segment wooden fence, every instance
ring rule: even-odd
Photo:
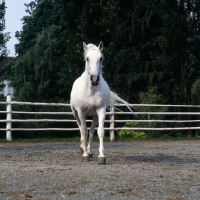
[[[7,94],[7,98],[6,102],[0,102],[0,104],[6,104],[6,111],[0,111],[0,113],[6,113],[6,119],[0,120],[0,123],[6,123],[6,128],[0,128],[0,131],[6,131],[6,140],[12,141],[12,131],[76,131],[80,129],[76,128],[20,128],[12,128],[12,123],[15,122],[21,123],[32,122],[65,122],[76,123],[76,119],[12,119],[12,114],[18,114],[41,115],[68,115],[72,116],[72,112],[31,112],[13,111],[11,106],[15,104],[18,105],[26,106],[24,105],[39,106],[51,106],[70,107],[70,104],[58,103],[44,103],[26,102],[12,101],[11,96]],[[109,127],[105,127],[105,130],[110,130],[110,140],[113,141],[114,139],[114,132],[118,130],[143,130],[141,131],[158,130],[162,131],[165,130],[199,130],[200,126],[192,126],[170,127],[130,127],[132,128],[126,127],[116,127],[116,123],[136,122],[140,123],[143,122],[150,123],[154,122],[173,123],[190,123],[188,124],[194,123],[198,124],[200,121],[199,119],[181,120],[170,120],[148,119],[150,118],[144,120],[140,119],[128,119],[116,120],[114,116],[119,115],[133,116],[133,113],[129,112],[119,112],[114,111],[114,107],[110,107],[110,112],[106,112],[109,117],[110,115],[110,119],[104,121],[109,123]],[[134,115],[148,115],[146,116],[155,115],[182,115],[188,116],[193,115],[198,116],[200,113],[198,112],[134,112]],[[173,107],[178,108],[178,107],[198,109],[200,106],[196,105],[171,105],[149,104],[130,104],[131,106],[138,107]],[[119,104],[118,106],[123,106],[125,105]],[[92,120],[87,120],[88,123]]]

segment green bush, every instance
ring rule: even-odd
[[[121,138],[146,138],[146,134],[144,132],[132,130],[121,130],[117,132],[120,139]],[[136,122],[126,122],[125,126],[122,127],[125,128],[133,128],[138,126],[140,124]]]

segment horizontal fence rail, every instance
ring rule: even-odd
[[[190,110],[195,108],[195,112],[191,111],[171,112],[165,111],[158,112],[156,111],[140,112],[136,110],[134,113],[130,112],[115,111],[114,107],[110,107],[110,111],[106,113],[109,118],[105,120],[105,130],[110,130],[110,139],[114,141],[114,132],[121,130],[147,131],[182,130],[200,130],[200,126],[199,126],[200,119],[196,119],[200,113],[197,111],[200,105],[171,105],[149,104],[130,104],[132,107],[137,108],[143,107],[156,109],[156,107],[160,107],[177,108],[182,108]],[[6,139],[11,142],[12,138],[12,131],[78,131],[78,128],[59,128],[59,124],[57,124],[58,128],[33,128],[35,127],[27,128],[12,128],[12,123],[28,123],[26,122],[41,123],[47,122],[56,123],[76,123],[76,121],[73,117],[72,112],[53,112],[55,111],[50,112],[42,111],[38,112],[20,111],[12,110],[12,105],[27,106],[41,106],[52,107],[57,106],[65,108],[69,108],[71,104],[57,103],[46,103],[30,102],[26,102],[12,101],[11,96],[8,94],[6,102],[0,102],[1,105],[6,105],[6,110],[1,110],[0,114],[5,114],[6,119],[1,119],[0,123],[6,123],[6,128],[0,128],[0,131],[6,131]],[[71,116],[73,119],[46,119],[48,118],[40,119],[13,119],[14,114],[18,116],[24,115],[28,115],[39,116],[43,115],[50,116],[48,115],[57,116]],[[165,125],[170,123],[175,124],[179,124],[184,123],[184,125],[177,127],[142,127],[143,122],[148,124],[157,123],[165,123]],[[156,116],[176,116],[189,117],[194,115],[195,119],[152,119]],[[140,127],[123,127],[123,124],[116,128],[116,124],[125,123],[128,122],[134,122],[139,123]],[[129,119],[115,119],[116,115],[121,116],[125,116]],[[132,116],[147,116],[147,119],[139,119]],[[117,104],[116,107],[120,106],[121,107],[126,106],[123,104]],[[88,123],[92,122],[92,120],[87,120]],[[195,123],[195,125],[191,126],[192,123]]]

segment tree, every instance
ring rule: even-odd
[[[59,43],[57,40],[57,28],[54,24],[41,32],[37,36],[36,41],[33,47],[29,48],[23,55],[18,58],[14,65],[11,64],[9,69],[11,72],[10,77],[12,81],[11,84],[16,90],[15,98],[22,101],[24,100],[29,101],[43,102],[51,101],[55,101],[59,96],[59,87],[62,86],[55,82],[59,79],[59,71],[58,67],[63,64],[59,56],[57,49],[59,49]]]
[[[10,33],[3,33],[3,32],[5,29],[5,15],[6,7],[5,0],[1,0],[0,3],[0,62],[2,62],[4,58],[8,55],[8,51],[6,45],[7,41],[10,39],[9,34]],[[4,87],[3,80],[4,82],[5,78],[3,69],[0,69],[0,89],[1,91]]]
[[[159,93],[170,103],[190,103],[191,88],[195,80],[199,77],[200,71],[198,67],[200,63],[199,50],[199,16],[200,4],[197,0],[193,1],[185,0],[175,1],[171,0],[167,1],[155,0],[133,1],[129,0],[123,1],[119,0],[111,1],[104,0],[97,2],[90,0],[85,1],[79,0],[72,1],[62,0],[64,10],[59,0],[54,1],[48,0],[40,1],[36,0],[28,4],[26,12],[30,15],[23,18],[24,24],[22,31],[15,33],[20,42],[16,47],[16,52],[18,53],[21,67],[23,66],[23,56],[27,56],[27,52],[31,49],[33,50],[38,41],[38,34],[47,28],[54,24],[58,29],[55,35],[58,44],[54,52],[56,61],[60,62],[57,72],[55,87],[59,98],[64,98],[63,93],[69,99],[70,90],[73,82],[84,70],[84,66],[82,52],[82,42],[98,44],[102,39],[105,47],[104,76],[112,90],[116,91],[121,96],[130,102],[139,102],[139,93],[146,90],[149,86],[156,87]],[[64,89],[57,89],[63,84]],[[65,22],[63,16],[65,12]],[[30,85],[29,89],[34,88]],[[30,94],[34,94],[33,90]]]
[[[15,87],[15,98],[22,101],[31,101],[48,102],[52,101],[55,102],[62,101],[66,102],[69,98],[69,94],[64,91],[69,91],[69,87],[71,88],[66,77],[70,74],[68,73],[65,74],[65,78],[63,78],[63,68],[66,68],[65,53],[67,46],[67,30],[64,24],[62,14],[62,6],[59,0],[54,1],[48,0],[44,0],[42,1],[33,1],[27,5],[27,10],[28,16],[23,17],[23,31],[15,33],[20,43],[16,47],[16,52],[18,56],[15,62],[7,66],[7,75],[11,81],[11,86]]]
[[[16,53],[20,56],[22,55],[30,48],[35,44],[38,33],[39,33],[44,29],[52,25],[55,25],[60,31],[60,35],[62,39],[60,42],[61,47],[59,48],[62,49],[65,44],[62,40],[66,37],[66,27],[64,26],[63,13],[62,4],[61,6],[60,0],[54,0],[56,1],[48,0],[35,0],[26,5],[25,3],[27,15],[29,16],[24,16],[22,20],[23,24],[22,31],[18,31],[16,32],[16,36],[20,43],[16,45]]]
[[[74,48],[74,52],[78,52],[81,48],[80,41],[93,42],[97,44],[101,39],[105,45],[104,55],[105,53],[105,62],[104,75],[110,86],[114,90],[126,99],[132,102],[137,102],[139,91],[144,91],[149,86],[157,86],[159,93],[168,98],[169,103],[189,103],[192,84],[199,75],[199,29],[199,1],[184,0],[176,1],[171,0],[167,1],[155,0],[133,1],[129,0],[123,1],[118,0],[112,1],[105,1],[95,2],[90,0],[84,1],[78,0],[72,1],[62,0],[65,8],[66,23],[69,28],[70,45]],[[74,60],[79,55],[76,53]]]
[[[165,64],[166,68],[168,68],[168,76],[170,80],[171,85],[168,90],[171,95],[171,103],[191,103],[191,88],[194,81],[199,77],[200,73],[199,65],[200,57],[198,53],[200,49],[199,44],[200,39],[199,36],[199,21],[200,17],[199,12],[200,5],[199,1],[195,1],[185,0],[175,1],[172,0],[163,2],[163,6],[166,11],[163,16],[163,25],[162,34],[165,38],[165,44],[163,57],[168,61]]]
[[[200,103],[200,94],[199,96],[200,92],[200,79],[198,79],[193,83],[192,87],[191,92],[192,103],[195,104],[199,105]]]
[[[6,44],[9,39],[10,38],[8,33],[4,33],[3,31],[5,30],[5,15],[6,7],[5,0],[0,0],[0,64],[2,64],[2,62],[7,55],[8,55],[8,51],[6,45]],[[3,70],[0,66],[0,92],[5,86],[3,82],[5,79],[4,68]],[[5,106],[4,105],[0,105],[0,110],[4,110],[5,108]],[[5,99],[4,97],[0,95],[0,101],[6,100]],[[0,116],[1,119],[5,119],[5,115],[4,114]],[[0,125],[2,129],[4,125],[4,124],[2,122]],[[1,136],[2,136],[1,132],[0,135]]]
[[[184,0],[176,1],[171,0],[167,1],[163,1],[163,8],[165,8],[165,12],[163,15],[163,23],[162,34],[165,39],[165,45],[163,49],[163,57],[166,61],[165,66],[168,72],[166,78],[170,79],[168,82],[169,88],[165,91],[168,91],[169,101],[172,104],[191,104],[191,92],[192,86],[199,77],[200,73],[199,65],[200,57],[199,53],[200,48],[199,44],[200,40],[199,35],[199,28],[200,14],[199,16],[200,2],[197,0],[192,1],[190,0]],[[191,108],[177,108],[176,111],[191,111]],[[191,116],[182,116],[181,120],[182,119],[191,119],[195,117]],[[187,136],[191,136],[191,130],[188,130],[186,134]]]

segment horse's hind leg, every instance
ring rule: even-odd
[[[87,148],[87,152],[90,157],[92,157],[91,148],[91,144],[95,130],[95,128],[98,123],[98,117],[96,114],[94,117],[93,115],[93,119],[89,132],[89,140]]]

